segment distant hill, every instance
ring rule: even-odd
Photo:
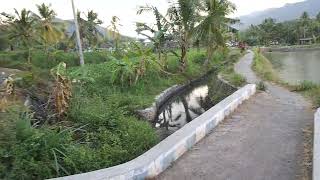
[[[75,25],[73,20],[64,20],[57,18],[53,21],[56,23],[63,25],[65,29],[68,36],[71,37],[75,30]],[[111,38],[112,31],[106,28],[101,26],[97,26],[97,28],[101,35],[108,39],[112,39],[112,36]],[[124,41],[134,40],[134,38],[132,37],[121,35],[120,38],[123,42]]]
[[[239,17],[239,18],[241,22],[240,29],[245,29],[251,25],[251,24],[255,25],[259,24],[265,19],[270,17],[275,19],[278,21],[276,22],[281,22],[296,19],[300,17],[304,11],[308,12],[311,17],[315,17],[320,11],[320,0],[306,0],[306,1],[295,3],[290,4],[286,4],[284,7],[268,9],[264,11],[255,12],[251,14],[244,16]]]

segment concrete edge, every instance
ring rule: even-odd
[[[256,93],[256,84],[249,84],[240,89],[210,109],[194,120],[183,127],[142,155],[126,163],[117,166],[85,173],[57,178],[54,179],[59,180],[96,180],[109,179],[113,180],[124,179],[144,179],[153,178],[157,176],[171,165],[176,160],[186,152],[194,145],[202,139],[214,129],[223,119],[229,115],[242,103]]]
[[[313,180],[320,180],[320,107],[315,114],[314,117],[314,134],[313,151]]]

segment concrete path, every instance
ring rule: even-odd
[[[304,179],[302,163],[304,158],[304,137],[303,129],[312,124],[313,120],[313,111],[310,104],[304,98],[281,87],[268,83],[268,92],[261,92],[257,94],[242,105],[210,134],[183,156],[158,178],[166,180],[227,180],[285,180]],[[259,81],[251,69],[251,65],[253,58],[253,53],[251,52],[245,56],[236,64],[235,69],[237,72],[245,76],[250,83],[254,83]]]

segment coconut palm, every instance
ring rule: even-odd
[[[102,24],[103,22],[99,19],[98,18],[98,14],[92,10],[87,12],[86,17],[87,19],[85,23],[86,25],[86,35],[90,46],[95,46],[97,45],[99,36],[103,36],[101,32],[98,30],[97,26]]]
[[[38,20],[39,32],[41,40],[43,43],[45,47],[46,52],[47,50],[49,45],[54,44],[55,44],[61,40],[63,39],[63,34],[60,30],[56,28],[56,26],[53,22],[54,19],[56,15],[55,11],[51,9],[51,5],[45,5],[44,3],[40,5],[36,5],[38,10],[39,15],[37,15]]]
[[[98,41],[98,37],[104,35],[102,35],[97,27],[98,25],[102,24],[102,21],[98,19],[98,14],[91,10],[92,11],[88,11],[86,15],[85,13],[86,19],[86,20],[81,17],[81,12],[78,11],[77,14],[77,18],[79,26],[79,30],[81,42],[84,47],[91,47],[96,45]],[[76,38],[76,32],[73,32],[71,38],[74,39]]]
[[[118,22],[120,22],[120,18],[116,17],[118,16],[113,16],[110,23],[112,23],[107,27],[111,30],[107,32],[109,32],[111,37],[113,38],[113,43],[114,41],[116,52],[119,48],[119,44],[121,35],[120,34],[119,30],[119,26],[123,26]]]
[[[16,15],[12,15],[5,13],[1,13],[2,16],[6,18],[5,23],[8,27],[8,38],[11,42],[12,43],[18,45],[16,46],[21,46],[28,49],[28,63],[31,63],[31,52],[32,46],[35,41],[35,26],[36,20],[32,14],[30,10],[22,9],[20,13],[15,9],[14,8],[15,14]]]
[[[310,24],[310,18],[308,13],[307,12],[303,12],[303,13],[300,18],[300,24],[303,30],[303,38],[306,38],[306,34],[308,29],[308,27]]]
[[[195,30],[195,36],[206,44],[207,48],[207,59],[204,65],[208,65],[209,61],[212,59],[215,49],[219,46],[225,46],[225,39],[224,34],[229,28],[229,26],[237,22],[237,19],[228,18],[227,16],[233,13],[236,9],[234,4],[227,0],[200,0],[199,10],[205,15],[200,16],[201,21],[197,26]]]
[[[179,44],[181,52],[180,61],[180,69],[183,73],[184,72],[187,66],[187,52],[189,48],[190,42],[195,25],[199,16],[199,12],[197,10],[198,0],[176,0],[170,2],[170,6],[168,10],[168,14],[169,18],[172,28],[172,32],[175,37],[177,37]]]

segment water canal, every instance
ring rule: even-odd
[[[200,82],[195,83],[181,92],[177,95],[171,98],[158,109],[156,119],[152,122],[159,132],[161,139],[162,139],[168,136],[202,114],[231,94],[236,91],[236,89],[221,81],[215,75],[211,75]]]

